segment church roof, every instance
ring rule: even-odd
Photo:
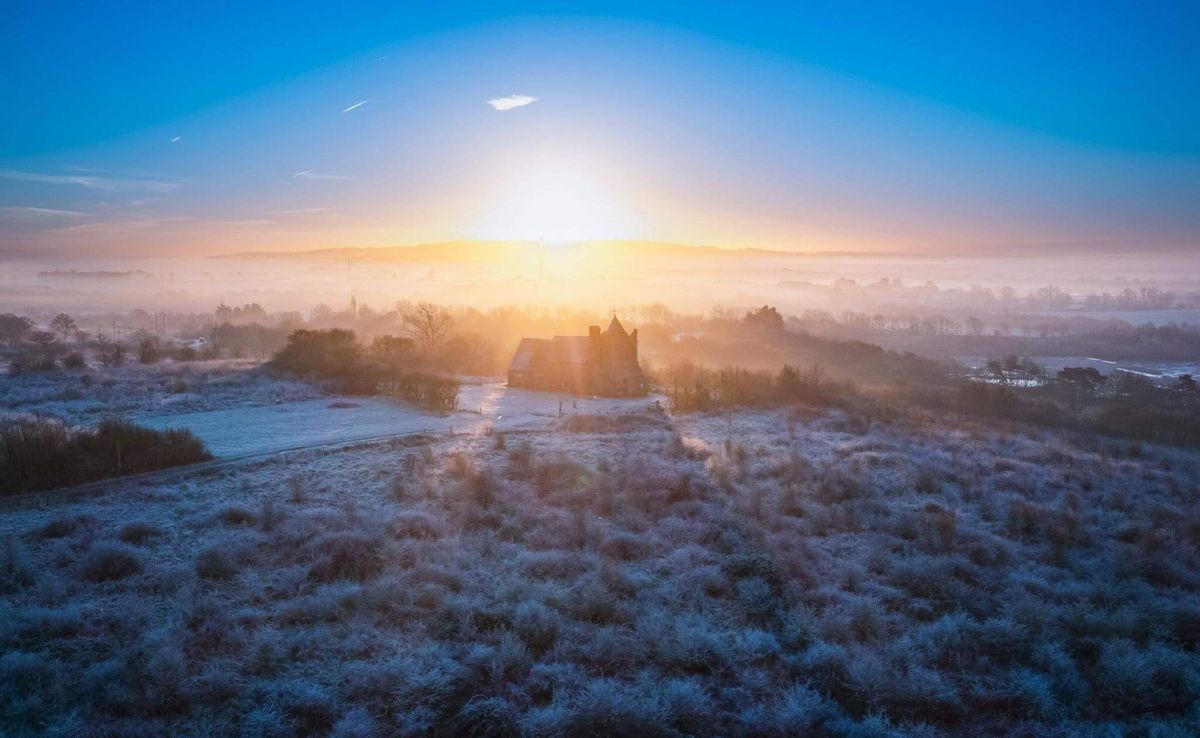
[[[614,315],[605,333],[615,333],[624,336],[628,335],[615,315]]]
[[[589,336],[554,336],[553,339],[522,338],[510,363],[509,370],[526,372],[554,363],[577,364],[586,364],[589,360]]]
[[[545,369],[550,365],[559,364],[584,365],[598,357],[592,356],[592,347],[591,336],[555,336],[551,339],[522,338],[513,356],[509,367],[509,371],[528,372]],[[614,315],[604,335],[626,337],[630,336]]]
[[[522,338],[510,364],[510,371],[532,371],[535,363],[536,356],[552,343],[548,339]]]

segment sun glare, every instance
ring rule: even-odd
[[[494,201],[485,206],[470,235],[485,240],[541,241],[548,244],[558,244],[576,241],[628,239],[637,237],[639,228],[636,217],[626,205],[583,167],[558,164],[548,164],[521,171],[497,188]]]

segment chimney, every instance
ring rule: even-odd
[[[589,337],[593,339],[599,338],[601,334],[601,330],[599,326],[591,325],[593,326],[589,326]]]

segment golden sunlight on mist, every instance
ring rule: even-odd
[[[515,173],[497,186],[493,197],[481,210],[467,230],[470,237],[485,240],[532,241],[554,244],[585,240],[637,238],[643,226],[634,211],[623,202],[614,189],[602,181],[591,168],[569,161],[548,161],[529,166],[519,167]]]

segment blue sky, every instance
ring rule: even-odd
[[[294,3],[173,7],[162,3],[45,4],[18,8],[0,32],[0,95],[6,104],[0,135],[0,253],[35,255],[173,254],[244,249],[396,244],[464,238],[641,238],[775,248],[940,252],[1200,248],[1200,3],[832,4],[811,8],[789,4],[571,4],[569,13],[549,4]],[[487,103],[513,94],[537,100],[501,111]]]

